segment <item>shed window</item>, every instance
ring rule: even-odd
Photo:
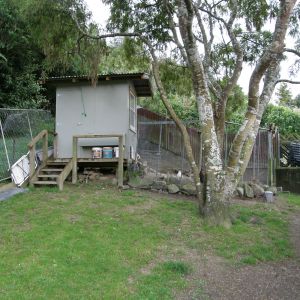
[[[132,93],[134,92],[130,91],[129,108],[129,119],[130,129],[134,131],[136,131],[136,117],[137,119],[136,112],[136,96]]]

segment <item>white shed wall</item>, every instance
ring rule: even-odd
[[[136,135],[129,128],[129,82],[114,84],[104,83],[96,87],[88,86],[65,86],[57,87],[56,94],[56,119],[57,145],[57,158],[72,158],[72,139],[73,135],[82,134],[124,134],[127,148],[127,153],[125,153],[125,158],[129,158],[128,154],[129,148],[128,146],[133,145],[136,149]],[[91,157],[91,146],[109,146],[118,145],[117,139],[81,139],[79,142],[78,157],[84,158]]]

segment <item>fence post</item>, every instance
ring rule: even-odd
[[[4,134],[2,124],[1,118],[0,120],[0,125],[1,133],[3,141],[5,151],[6,157],[8,164],[10,170],[10,166],[11,167],[9,158],[7,148]]]
[[[118,168],[118,185],[119,187],[123,187],[123,143],[124,145],[123,139],[123,135],[122,135],[120,136],[119,137],[119,151]]]
[[[272,132],[270,131],[268,131],[268,183],[271,187],[272,186],[274,185],[273,170],[273,149],[272,136]]]
[[[199,169],[201,172],[202,168],[202,147],[203,149],[202,140],[202,132],[199,131],[198,133],[199,139],[199,149],[200,147],[199,152]]]
[[[43,157],[43,162],[46,162],[48,158],[48,131],[46,131],[43,138],[43,152],[42,159]]]
[[[35,168],[35,144],[31,146],[29,150],[29,167],[30,165],[29,177],[30,183],[31,181],[31,180],[34,174]]]
[[[73,165],[72,170],[72,183],[75,184],[77,183],[77,142],[78,140],[76,136],[73,136],[73,153],[72,162],[73,160],[72,165]]]

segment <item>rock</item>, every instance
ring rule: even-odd
[[[236,191],[239,197],[243,197],[244,195],[244,188],[242,187],[238,187],[237,186]]]
[[[253,190],[254,196],[256,197],[260,197],[264,195],[264,188],[258,184],[256,183],[252,183],[251,186]]]
[[[173,175],[173,174],[169,176],[168,179],[168,183],[171,184],[179,185],[180,183],[180,179],[175,176],[177,175]]]
[[[249,221],[249,223],[256,224],[261,224],[261,219],[256,216],[252,216]]]
[[[122,188],[123,190],[127,190],[131,188],[130,187],[129,185],[123,185]]]
[[[179,192],[180,190],[178,186],[174,184],[169,184],[167,187],[168,192],[171,194],[175,194]]]
[[[193,179],[191,177],[185,176],[184,175],[179,178],[175,175],[173,174],[168,177],[168,182],[169,184],[182,185],[189,184],[193,184]]]
[[[268,192],[269,191],[273,192],[273,195],[276,195],[277,193],[277,188],[273,186],[272,186],[268,188]]]
[[[111,182],[112,185],[118,185],[118,180],[115,178],[113,178]]]
[[[99,179],[100,175],[98,173],[94,172],[92,172],[90,171],[88,175],[88,179],[91,181],[97,181],[95,180]]]
[[[161,180],[157,180],[153,182],[152,187],[153,189],[158,190],[165,190],[167,187],[167,185],[166,181]]]
[[[149,189],[150,189],[153,183],[154,182],[152,178],[144,177],[146,178],[135,177],[130,179],[128,183],[129,186],[134,188]]]
[[[185,184],[181,187],[181,191],[186,194],[189,195],[195,195],[197,194],[195,185],[194,185],[190,183],[186,184]]]
[[[269,186],[268,185],[264,185],[262,186],[264,189],[264,191],[268,191],[269,190]]]
[[[252,187],[247,183],[245,183],[244,186],[244,193],[247,198],[254,198],[254,193]]]

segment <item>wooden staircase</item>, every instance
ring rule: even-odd
[[[68,176],[72,170],[72,159],[71,159],[67,161],[62,161],[48,160],[37,169],[31,181],[31,184],[35,186],[54,185],[58,186],[59,190],[63,190],[63,184],[65,180]]]
[[[123,173],[124,159],[123,154],[124,138],[123,134],[111,134],[107,135],[103,134],[73,135],[73,157],[69,159],[58,159],[56,160],[48,156],[48,130],[42,130],[39,134],[32,139],[28,145],[29,153],[29,184],[35,186],[51,185],[53,186],[58,185],[59,190],[63,190],[63,185],[65,180],[72,171],[72,182],[74,185],[77,181],[77,163],[83,162],[84,163],[118,162],[118,183],[119,187],[123,187]],[[78,158],[77,152],[78,144],[78,139],[82,139],[85,138],[118,138],[119,142],[119,158],[108,158],[94,159],[90,158],[86,159],[82,158],[83,159]],[[42,148],[42,163],[36,170],[37,159],[36,146],[39,141],[43,141]],[[54,146],[56,143],[56,133],[54,133]]]

